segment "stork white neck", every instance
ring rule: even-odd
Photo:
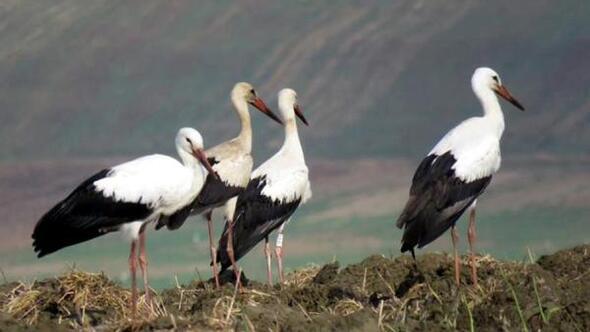
[[[283,145],[281,149],[285,153],[292,154],[302,159],[304,158],[303,151],[301,145],[296,122],[296,119],[293,118],[285,121],[285,139]]]
[[[505,127],[504,116],[497,97],[493,90],[484,82],[473,79],[472,82],[472,88],[474,93],[481,103],[484,113],[484,117],[490,125],[497,137],[501,138]]]
[[[280,150],[281,153],[289,155],[300,160],[304,160],[304,156],[299,137],[294,107],[295,105],[295,101],[294,96],[288,93],[279,94],[279,106],[284,123],[285,135],[284,143]]]
[[[240,96],[233,92],[231,96],[232,103],[240,119],[241,129],[237,139],[241,146],[245,150],[249,153],[252,147],[252,134],[251,121],[247,102]]]

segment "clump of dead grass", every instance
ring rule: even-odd
[[[550,274],[531,259],[529,263],[497,261],[489,255],[476,257],[479,275],[479,287],[474,287],[470,281],[468,256],[462,257],[461,287],[455,287],[452,256],[436,254],[428,254],[419,258],[418,271],[412,270],[409,259],[404,257],[393,260],[374,257],[341,270],[331,265],[322,272],[318,266],[309,266],[290,273],[284,285],[271,287],[255,282],[240,290],[230,285],[215,289],[206,283],[201,282],[184,287],[177,284],[175,291],[165,291],[161,294],[171,313],[166,312],[158,296],[149,306],[144,297],[140,297],[136,319],[131,321],[129,309],[130,292],[109,281],[105,276],[74,271],[63,276],[32,284],[21,283],[3,286],[0,296],[0,309],[29,324],[48,318],[54,322],[62,320],[73,329],[87,328],[127,330],[148,329],[257,330],[282,330],[334,326],[346,324],[359,328],[375,327],[383,331],[402,330],[458,330],[473,331],[477,328],[507,330],[559,326],[566,330],[585,330],[586,322],[560,304],[560,296],[571,297],[576,294],[563,292]]]
[[[320,270],[320,266],[314,265],[310,265],[310,266],[296,270],[288,274],[285,278],[284,285],[288,286],[292,286],[297,288],[301,288],[311,283]]]
[[[239,284],[237,282],[234,288],[233,296],[223,296],[217,299],[212,309],[211,313],[208,317],[208,325],[213,327],[217,329],[227,329],[234,325],[238,316],[242,310],[236,304],[236,300],[238,293],[239,288]],[[239,281],[241,274],[241,269],[237,276]]]
[[[224,296],[217,299],[212,309],[207,317],[207,324],[212,327],[218,329],[224,329],[232,326],[235,322],[236,315],[240,314],[240,308],[234,305],[234,300],[229,296]]]
[[[349,298],[338,301],[335,305],[332,310],[335,315],[341,316],[345,317],[355,313],[363,309],[364,307],[362,303],[353,299],[347,299]]]
[[[38,321],[40,310],[38,305],[37,305],[39,297],[41,293],[39,290],[33,289],[34,284],[28,285],[20,281],[17,286],[12,289],[9,293],[5,295],[6,298],[2,307],[2,311],[12,315],[16,320],[24,321],[27,325],[31,325]]]
[[[6,294],[1,310],[24,322],[30,326],[37,323],[42,313],[47,313],[56,318],[59,324],[66,320],[75,326],[84,327],[94,324],[93,320],[100,319],[102,324],[121,324],[132,320],[130,306],[131,292],[111,281],[102,273],[90,273],[73,270],[63,275],[43,282],[33,282],[29,284],[20,281],[11,291]],[[138,298],[137,317],[142,321],[148,321],[167,314],[160,297],[152,297],[152,302],[148,303],[144,295]]]
[[[273,297],[273,295],[259,290],[253,289],[246,289],[242,292],[241,297],[243,298],[243,302],[244,302],[248,305],[254,307],[261,305],[262,302],[269,298]]]

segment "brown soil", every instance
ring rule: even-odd
[[[290,274],[286,285],[270,287],[255,281],[246,281],[242,291],[237,291],[229,281],[220,290],[214,290],[210,282],[196,281],[188,285],[166,290],[156,295],[150,307],[141,296],[136,319],[132,321],[128,305],[129,291],[108,280],[104,275],[73,271],[63,276],[29,285],[13,283],[0,286],[0,331],[65,330],[93,327],[97,330],[209,330],[308,331],[312,330],[413,331],[428,330],[432,331],[463,330],[494,331],[501,330],[586,331],[590,330],[590,244],[546,256],[533,263],[501,262],[487,256],[477,258],[480,287],[472,287],[466,257],[463,262],[462,287],[454,286],[451,257],[441,254],[428,254],[418,258],[419,273],[414,268],[411,258],[405,256],[393,259],[375,255],[359,263],[342,268],[335,262],[319,268],[305,268]],[[229,273],[224,279],[231,279]]]

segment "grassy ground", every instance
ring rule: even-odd
[[[448,255],[430,254],[418,257],[418,271],[409,257],[391,258],[375,255],[343,268],[336,262],[319,267],[303,268],[289,274],[285,284],[271,287],[254,281],[247,281],[243,290],[239,291],[229,282],[215,290],[209,282],[197,280],[158,292],[151,305],[140,299],[137,318],[132,320],[128,305],[130,292],[101,274],[92,274],[74,270],[63,275],[30,284],[15,282],[0,286],[0,330],[24,331],[33,328],[43,330],[64,330],[91,327],[98,330],[210,329],[254,331],[339,329],[371,331],[520,330],[524,331],[549,330],[585,331],[590,328],[590,244],[540,257],[537,261],[531,254],[527,262],[500,261],[488,256],[477,256],[479,287],[474,287],[469,280],[466,256],[463,262],[460,288],[456,287],[453,280],[452,260]],[[231,279],[231,272],[224,279]]]

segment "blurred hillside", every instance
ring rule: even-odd
[[[586,65],[590,54],[590,2],[573,1],[483,2],[459,1],[395,1],[339,2],[339,7],[328,1],[155,1],[101,1],[53,0],[49,1],[2,1],[0,14],[0,159],[13,160],[77,156],[134,155],[156,151],[172,151],[172,138],[178,127],[190,125],[202,130],[209,145],[233,135],[238,128],[228,98],[233,83],[242,80],[253,82],[263,97],[276,109],[276,91],[286,86],[296,89],[312,125],[304,134],[308,153],[321,157],[420,156],[453,124],[480,111],[468,81],[474,68],[485,64],[498,70],[506,84],[529,110],[521,115],[505,104],[508,125],[504,153],[558,152],[571,154],[585,150],[590,142],[590,96],[590,66]],[[256,113],[256,157],[265,158],[280,142],[280,128]]]

